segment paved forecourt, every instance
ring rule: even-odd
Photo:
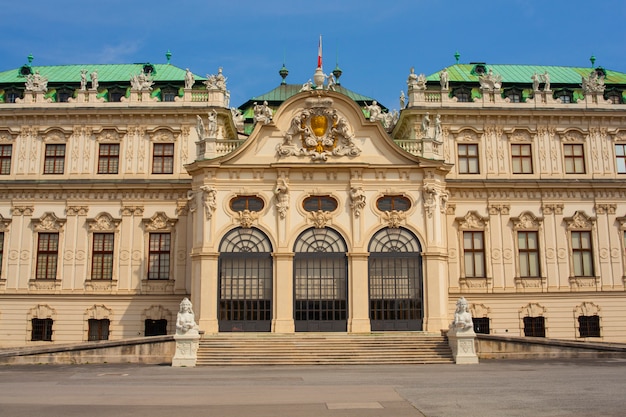
[[[111,416],[155,417],[196,416],[228,417],[252,415],[256,417],[338,417],[357,416],[422,417],[474,416],[487,417],[544,416],[626,416],[623,397],[626,386],[626,359],[595,359],[591,360],[545,361],[484,361],[478,365],[343,366],[209,367],[186,368],[146,365],[52,365],[0,366],[0,417]]]

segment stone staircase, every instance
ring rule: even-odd
[[[306,333],[284,334],[260,333],[234,333],[214,335],[205,335],[200,341],[197,359],[197,366],[264,365],[344,365],[450,364],[454,363],[451,350],[445,337],[417,332],[388,332],[365,334],[327,333]]]

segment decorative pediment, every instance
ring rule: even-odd
[[[143,219],[144,226],[146,230],[151,231],[165,231],[172,230],[176,223],[178,219],[172,219],[167,216],[164,212],[157,212],[149,219]]]
[[[586,215],[584,211],[576,211],[573,216],[568,218],[563,218],[567,225],[567,230],[588,230],[592,228],[594,224],[596,219],[592,217]]]
[[[103,305],[94,305],[86,310],[84,315],[86,319],[94,319],[98,320],[107,319],[111,320],[113,317],[113,311],[105,306]]]
[[[36,318],[41,319],[50,318],[54,319],[56,315],[56,310],[46,304],[39,304],[29,310],[28,315],[29,318]]]
[[[66,221],[65,219],[59,219],[54,213],[50,212],[46,212],[38,219],[31,219],[33,226],[34,230],[38,232],[59,232],[63,227]]]
[[[66,143],[71,134],[71,132],[66,132],[62,130],[58,129],[51,129],[44,132],[43,135],[43,142],[48,143]]]
[[[544,218],[535,216],[533,213],[527,211],[522,213],[519,217],[512,217],[511,220],[514,230],[535,230],[540,228]]]
[[[0,143],[10,143],[14,142],[18,135],[18,133],[13,133],[7,128],[3,128],[1,129],[0,130]]]
[[[584,142],[585,140],[585,136],[580,132],[575,130],[571,130],[560,134],[561,140],[563,142]]]
[[[544,316],[546,312],[546,308],[537,303],[530,303],[520,309],[519,313],[521,317],[539,317]]]
[[[174,133],[169,130],[165,129],[160,129],[150,134],[150,140],[154,142],[169,142],[167,143],[175,142],[176,140]]]
[[[460,230],[484,230],[488,223],[488,217],[483,217],[475,211],[470,211],[463,217],[459,217],[455,219],[458,225]]]
[[[456,137],[456,141],[459,142],[476,142],[478,141],[478,137],[477,133],[472,130],[468,129],[466,129],[459,132]]]
[[[122,137],[118,131],[110,129],[106,129],[108,130],[104,130],[96,135],[95,138],[97,142],[121,142],[122,138]]]
[[[532,137],[530,133],[530,132],[523,130],[515,130],[515,131],[509,134],[508,137],[510,142],[517,142],[515,143],[524,142],[532,142]]]
[[[121,219],[114,219],[110,214],[106,213],[100,213],[93,219],[87,219],[87,223],[89,228],[89,231],[94,232],[107,232],[105,231],[111,232],[116,231],[121,222]]]
[[[338,114],[337,110],[333,108],[333,99],[326,97],[308,98],[305,103],[305,108],[297,112],[291,120],[289,128],[284,134],[283,142],[275,148],[279,157],[294,156],[302,156],[310,158],[315,161],[319,160],[325,161],[331,156],[347,156],[354,157],[359,155],[362,151],[353,143],[353,130],[346,118]]]
[[[599,306],[594,303],[590,302],[583,302],[583,303],[577,306],[576,307],[574,311],[576,317],[581,316],[590,316],[599,315],[600,311],[600,310]]]

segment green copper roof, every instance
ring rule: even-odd
[[[502,83],[523,83],[532,84],[531,76],[535,73],[542,74],[547,71],[550,76],[551,84],[580,84],[583,76],[587,76],[595,69],[588,67],[539,66],[531,65],[505,65],[482,63],[488,72],[490,68],[494,73],[502,76]],[[478,75],[473,75],[472,71],[477,64],[473,63],[469,64],[457,64],[447,67],[450,82],[462,82],[479,83]],[[626,73],[617,72],[605,69],[606,75],[605,80],[605,84],[626,84]],[[427,81],[439,81],[439,72],[427,76]]]
[[[298,84],[282,84],[274,89],[262,95],[254,97],[249,100],[251,102],[257,101],[258,102],[268,101],[268,103],[273,102],[282,102],[296,94],[302,89],[302,85]],[[354,92],[339,85],[337,85],[335,91],[345,95],[358,102],[365,101],[370,102],[374,99]]]
[[[128,82],[132,76],[143,72],[144,65],[151,65],[154,69],[152,77],[153,81],[158,82],[168,82],[173,81],[180,82],[184,80],[186,70],[167,64],[158,64],[138,63],[136,64],[90,64],[70,65],[48,66],[31,66],[32,73],[39,72],[40,75],[47,78],[49,83],[80,83],[80,78],[81,70],[87,70],[87,80],[90,80],[89,76],[93,71],[97,70],[99,83],[116,82]],[[25,77],[19,74],[22,67],[11,70],[0,72],[0,83],[4,84],[15,83],[25,83]],[[205,80],[205,78],[194,74],[196,80]]]

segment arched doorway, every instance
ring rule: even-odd
[[[372,331],[385,331],[422,330],[423,322],[423,283],[421,249],[419,242],[415,235],[406,229],[398,228],[387,228],[379,231],[372,238],[369,245],[370,258],[368,262],[370,317]]]
[[[272,305],[272,250],[270,241],[264,233],[257,229],[251,228],[240,228],[232,230],[224,236],[219,246],[218,279],[219,290],[218,311],[219,332],[246,331],[267,332],[271,331]]]
[[[294,318],[296,331],[347,331],[347,249],[344,239],[335,231],[328,228],[312,228],[301,233],[294,246]]]

